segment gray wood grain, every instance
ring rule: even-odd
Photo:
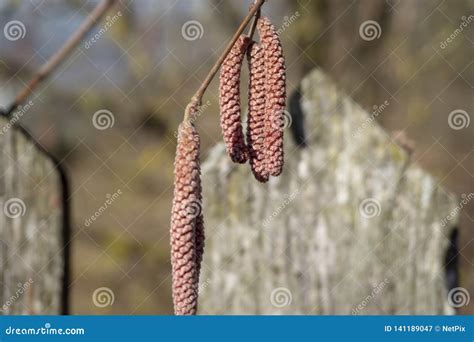
[[[64,272],[62,221],[62,196],[60,178],[52,162],[21,132],[11,127],[0,132],[0,214],[0,309],[2,314],[59,314],[61,310],[61,297]],[[7,121],[1,117],[0,127],[6,127]]]
[[[457,205],[456,198],[439,187],[436,180],[412,162],[408,153],[396,144],[390,136],[374,122],[375,114],[366,112],[342,92],[318,69],[303,79],[301,105],[304,114],[307,148],[297,148],[286,133],[286,163],[283,175],[265,184],[257,183],[247,166],[232,165],[221,144],[213,148],[203,165],[204,204],[207,240],[200,289],[200,313],[205,314],[446,314],[454,312],[447,306],[443,259],[449,240],[450,226],[443,227],[442,221]]]

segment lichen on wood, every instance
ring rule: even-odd
[[[446,300],[445,277],[443,260],[452,226],[444,226],[442,222],[458,204],[455,197],[442,189],[436,180],[412,161],[409,154],[396,144],[386,132],[376,124],[374,118],[343,93],[320,70],[315,70],[302,81],[301,105],[306,135],[305,147],[301,148],[287,139],[285,169],[281,176],[265,184],[256,183],[248,168],[239,168],[229,162],[221,143],[213,148],[203,166],[203,183],[207,230],[206,250],[200,289],[200,314],[442,314],[453,313]]]
[[[0,213],[0,314],[16,315],[31,314],[59,314],[64,312],[63,302],[64,266],[63,216],[64,212],[61,179],[53,162],[29,139],[21,132],[8,126],[5,118],[0,118],[0,127],[8,128],[0,134]]]

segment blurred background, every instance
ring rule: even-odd
[[[251,1],[195,0],[136,1],[119,1],[66,62],[31,96],[31,104],[21,116],[21,122],[33,136],[65,166],[72,182],[73,238],[72,253],[71,314],[172,314],[169,250],[169,217],[171,202],[176,128],[182,118],[185,107],[248,10]],[[375,118],[389,132],[403,131],[414,144],[414,160],[439,180],[440,185],[460,196],[474,192],[473,122],[469,125],[473,110],[474,63],[474,2],[467,0],[359,0],[270,0],[263,6],[263,14],[269,16],[279,32],[287,61],[288,91],[292,93],[306,73],[316,67],[321,68],[370,113],[384,103],[386,108]],[[92,1],[2,0],[0,7],[0,106],[8,106],[15,94],[76,29],[98,2]],[[474,203],[469,202],[461,213],[459,248],[460,285],[474,295]],[[221,140],[219,120],[217,84],[215,80],[204,97],[205,109],[196,123],[201,134],[204,160],[208,149]],[[114,305],[98,308],[91,299],[93,292],[101,286],[113,289]],[[20,22],[20,36],[8,36],[6,26],[13,21]],[[454,110],[462,118],[461,126],[453,126],[447,118]],[[473,301],[460,312],[474,314]],[[108,201],[106,210],[99,210]]]

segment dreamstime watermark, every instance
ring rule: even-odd
[[[279,36],[289,28],[295,21],[299,19],[301,15],[300,15],[299,11],[295,11],[291,16],[285,16],[283,19],[283,23],[279,29],[277,29],[277,33]]]
[[[192,41],[197,40],[202,38],[204,33],[204,29],[202,25],[199,21],[195,20],[191,20],[186,22],[182,25],[181,32],[183,38],[188,41]]]
[[[20,39],[23,39],[26,35],[26,29],[24,24],[20,21],[16,20],[12,20],[7,23],[4,27],[4,35],[7,40],[12,41],[16,41]]]
[[[390,104],[388,100],[385,100],[382,104],[373,106],[373,109],[369,117],[367,117],[361,125],[356,129],[354,131],[352,134],[352,137],[356,137],[370,125],[371,125],[374,120],[381,114],[384,112],[389,105]]]
[[[3,304],[2,309],[0,311],[4,312],[8,310],[8,308],[16,302],[27,290],[34,282],[33,279],[29,278],[25,283],[18,283],[17,286],[18,288],[14,294],[8,298],[6,302]]]
[[[202,114],[206,110],[211,106],[211,101],[209,100],[208,99],[205,103],[198,107],[198,109],[193,113],[191,113],[191,117],[190,118],[185,124],[190,124],[195,122]],[[178,133],[177,129],[174,133],[174,137],[176,138],[178,137]]]
[[[381,209],[381,205],[379,201],[377,199],[373,198],[366,198],[360,203],[359,207],[359,211],[361,215],[365,218],[373,218],[380,215]]]
[[[202,293],[205,289],[209,287],[211,283],[211,281],[208,277],[205,282],[200,282],[198,286],[198,295]]]
[[[281,110],[281,116],[279,111],[279,114],[278,112],[277,119],[271,124],[274,129],[279,129],[277,130],[289,128],[292,124],[292,118],[291,113],[285,110]]]
[[[18,108],[13,114],[9,120],[2,128],[0,131],[0,135],[3,135],[15,125],[17,121],[19,121],[21,117],[27,113],[34,104],[31,100],[30,101],[23,105],[18,106]]]
[[[84,226],[88,227],[102,215],[122,194],[121,188],[117,190],[117,191],[112,194],[108,194],[106,195],[106,199],[102,205],[95,211],[93,215],[92,215],[84,221]]]
[[[31,327],[27,328],[24,327],[18,328],[10,326],[5,329],[5,334],[8,335],[28,336],[29,335],[41,335],[39,336],[46,335],[50,336],[53,335],[85,335],[85,328],[53,328],[50,323],[45,323],[43,326],[36,328]]]
[[[446,227],[450,221],[457,217],[459,213],[474,197],[474,193],[470,193],[468,194],[462,194],[461,196],[462,200],[460,202],[447,216],[442,219],[441,224],[442,227]]]
[[[102,109],[97,111],[93,114],[92,121],[94,127],[99,130],[105,130],[114,126],[115,121],[115,117],[111,111],[104,109]]]
[[[19,198],[9,198],[4,204],[4,214],[8,217],[14,219],[14,218],[18,218],[24,215],[26,211],[26,206],[23,200]]]
[[[470,123],[470,117],[468,113],[464,110],[460,109],[456,109],[451,112],[448,116],[448,124],[452,129],[456,130],[460,130],[469,127]]]
[[[117,13],[112,16],[107,16],[106,19],[105,23],[100,30],[96,33],[89,39],[85,41],[84,45],[85,49],[89,49],[92,45],[99,41],[107,32],[122,16],[121,10],[117,12]]]
[[[359,28],[359,34],[362,39],[366,41],[371,41],[380,38],[382,31],[380,24],[376,21],[372,20],[367,20],[362,23]]]
[[[390,282],[387,277],[385,279],[374,287],[369,295],[365,297],[363,301],[361,302],[351,310],[352,315],[356,315],[360,313],[363,309],[367,307],[367,306],[376,296],[380,294],[383,290]]]
[[[296,198],[300,191],[301,190],[297,189],[292,193],[290,194],[285,196],[285,198],[281,204],[276,208],[273,211],[268,217],[263,220],[262,225],[263,228],[267,228],[271,223],[288,205]]]
[[[92,300],[94,305],[100,308],[102,308],[113,305],[115,300],[115,296],[113,291],[110,288],[106,287],[100,287],[95,290],[92,295]]]
[[[270,301],[273,306],[277,308],[282,308],[291,305],[292,301],[292,295],[291,291],[287,288],[283,287],[279,287],[274,289],[271,293],[270,297]]]
[[[455,40],[457,36],[463,32],[465,28],[467,28],[469,24],[473,21],[474,21],[474,15],[469,15],[468,17],[464,16],[461,17],[461,21],[462,20],[460,24],[445,40],[440,43],[440,47],[441,49],[445,49],[449,44]]]
[[[457,287],[452,289],[451,289],[448,294],[448,303],[451,307],[455,308],[459,308],[468,305],[470,301],[470,295],[467,289],[466,289],[462,287]]]
[[[192,219],[198,217],[202,212],[202,203],[200,200],[194,199],[187,203],[185,209],[188,217]]]

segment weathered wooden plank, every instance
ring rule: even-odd
[[[6,119],[0,118],[0,127],[5,127],[0,133],[1,162],[0,167],[0,261],[0,309],[3,314],[58,314],[64,312],[64,286],[65,269],[64,230],[65,215],[63,201],[62,179],[52,160],[23,132],[17,129],[10,128]]]
[[[382,105],[372,114],[367,113],[335,87],[321,71],[315,70],[302,81],[301,107],[303,112],[307,146],[301,149],[286,137],[286,162],[284,174],[264,185],[255,181],[248,168],[231,164],[221,144],[214,148],[203,166],[204,205],[207,236],[200,297],[201,313],[218,314],[438,314],[453,312],[446,304],[445,276],[443,260],[451,227],[443,227],[442,221],[456,205],[456,199],[438,186],[435,179],[411,162],[410,155],[397,145],[375,122],[374,117],[384,109]]]

